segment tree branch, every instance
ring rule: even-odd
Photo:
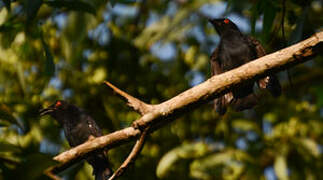
[[[127,105],[132,108],[136,111],[140,113],[142,115],[150,111],[152,111],[151,110],[153,106],[151,105],[149,105],[132,96],[116,87],[107,81],[103,82],[114,92],[120,97],[124,100],[127,101]]]
[[[130,164],[133,163],[141,151],[145,141],[146,137],[148,133],[149,127],[147,127],[143,132],[140,137],[137,141],[128,157],[127,158],[122,164],[109,179],[110,180],[116,179],[116,178],[121,176],[125,171]]]
[[[155,131],[184,112],[198,106],[224,94],[229,91],[231,87],[240,83],[250,80],[254,80],[275,72],[283,70],[303,62],[323,51],[323,31],[322,31],[303,41],[271,54],[262,57],[230,71],[214,76],[202,83],[176,96],[169,100],[157,105],[148,105],[120,90],[108,82],[105,83],[118,94],[128,101],[129,105],[142,114],[142,116],[134,122],[132,127],[128,127],[124,129],[111,133],[107,135],[90,140],[80,145],[58,155],[53,159],[60,162],[60,167],[66,167],[63,165],[74,163],[89,153],[97,149],[110,148],[117,146],[137,138],[142,134],[142,130],[151,124]]]

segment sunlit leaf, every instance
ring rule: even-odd
[[[287,180],[288,178],[287,170],[287,166],[286,157],[282,155],[277,155],[275,159],[274,165],[274,169],[277,176],[280,180]]]
[[[254,122],[248,120],[240,119],[236,119],[238,120],[234,120],[232,124],[234,128],[235,128],[245,131],[250,131],[252,130],[258,133],[262,132],[261,131],[257,124]]]
[[[196,57],[195,58],[198,49],[196,48],[198,47],[193,46],[191,47],[186,51],[185,56],[185,61],[189,66],[193,66],[194,62],[194,61]]]
[[[2,47],[6,49],[10,47],[11,43],[15,40],[16,35],[21,31],[22,31],[25,26],[24,23],[20,22],[14,22],[13,19],[10,19],[5,22],[5,23],[0,26],[0,31],[1,33],[0,38]]]
[[[229,150],[219,153],[215,153],[204,158],[193,161],[193,162],[190,167],[190,172],[192,177],[200,179],[213,179],[217,178],[222,177],[230,179],[236,179],[243,171],[243,165],[239,164],[236,158],[239,157],[244,157],[239,155],[241,155],[241,154],[234,151]]]
[[[301,139],[300,140],[300,144],[313,156],[318,157],[320,154],[319,147],[317,143],[313,140],[308,138],[305,139],[305,138]]]
[[[24,71],[23,67],[21,63],[17,63],[16,68],[18,76],[19,82],[21,86],[24,93],[26,93],[26,83],[24,75]]]
[[[158,164],[156,172],[158,177],[164,177],[166,174],[167,176],[168,171],[171,170],[174,165],[178,160],[183,159],[198,157],[208,152],[208,147],[206,144],[202,143],[195,143],[191,144],[186,144],[176,148],[164,155]]]

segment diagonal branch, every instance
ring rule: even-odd
[[[141,151],[145,141],[147,135],[149,130],[149,127],[147,127],[143,132],[140,137],[137,141],[128,157],[127,158],[122,164],[109,179],[110,180],[116,179],[117,178],[121,176],[125,171],[130,164],[133,163]]]
[[[46,175],[53,180],[61,180],[61,178],[56,175],[55,172],[56,171],[58,167],[56,166],[52,166],[48,168],[44,171],[45,176]]]
[[[266,75],[280,71],[304,62],[308,60],[312,57],[323,51],[323,31],[322,31],[303,41],[271,54],[262,57],[230,71],[214,76],[202,83],[176,96],[169,100],[157,105],[148,105],[144,104],[143,106],[148,108],[141,108],[142,102],[117,88],[111,84],[106,82],[106,84],[118,94],[127,100],[132,107],[144,115],[135,121],[132,126],[91,140],[58,155],[54,159],[60,162],[59,166],[64,167],[77,161],[89,153],[97,149],[110,148],[120,145],[137,138],[142,134],[141,130],[151,125],[156,130],[183,113],[224,94],[230,90],[233,86],[246,81],[253,80],[266,76]]]

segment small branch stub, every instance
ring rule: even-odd
[[[103,82],[114,92],[120,97],[124,100],[127,101],[127,105],[132,108],[136,111],[140,113],[141,115],[145,114],[150,111],[151,111],[152,107],[152,105],[149,105],[138,99],[121,90],[113,85],[107,81]]]

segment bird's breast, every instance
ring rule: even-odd
[[[229,41],[222,43],[222,47],[220,47],[219,59],[221,64],[221,67],[224,72],[238,67],[248,62],[252,59],[249,47],[244,43],[240,43]]]

